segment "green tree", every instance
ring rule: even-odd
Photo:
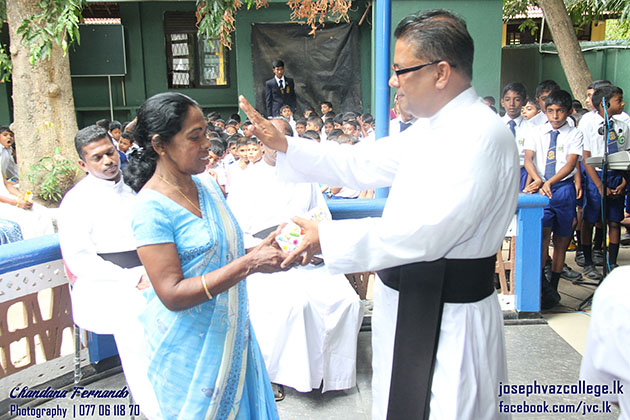
[[[75,162],[76,158],[72,140],[77,130],[77,126],[73,100],[68,57],[66,53],[68,43],[78,39],[78,25],[84,0],[6,0],[6,18],[9,28],[10,47],[9,54],[11,67],[6,68],[7,60],[0,60],[5,65],[3,75],[11,77],[13,92],[14,121],[13,125],[17,140],[19,168],[21,176],[21,185],[24,190],[33,188],[33,184],[26,175],[32,166],[45,156],[54,156],[56,148],[64,158]]]
[[[630,0],[504,0],[504,18],[512,18],[518,15],[526,14],[528,5],[538,6],[542,9],[558,51],[560,61],[574,97],[580,99],[585,98],[586,88],[592,80],[592,76],[589,70],[576,37],[576,29],[601,19],[604,14],[608,16],[613,15],[619,16],[621,22],[626,22],[630,12]],[[520,29],[536,30],[536,24],[531,20],[526,20]]]
[[[73,140],[77,127],[70,75],[69,59],[66,53],[69,45],[74,42],[80,42],[78,27],[86,0],[0,0],[0,16],[9,23],[10,52],[6,46],[0,46],[0,80],[5,82],[11,80],[13,85],[14,130],[16,134],[22,188],[35,190],[41,176],[26,177],[32,167],[41,168],[41,159],[54,157],[54,161],[76,161]],[[229,48],[234,27],[234,15],[242,6],[241,0],[196,0],[199,37],[218,39]],[[291,0],[287,3],[293,12],[292,19],[296,21],[302,19],[314,29],[327,18],[346,19],[351,0]],[[267,6],[267,0],[247,0],[247,8]],[[58,183],[66,189],[72,186],[75,171]]]

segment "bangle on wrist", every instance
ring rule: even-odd
[[[205,279],[205,275],[204,273],[201,277],[201,282],[206,295],[208,298],[208,300],[212,300],[213,298],[213,297],[208,288]]]

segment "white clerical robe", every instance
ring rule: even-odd
[[[630,316],[630,305],[628,298],[630,291],[630,266],[625,266],[614,269],[597,289],[594,296],[591,316],[586,345],[581,365],[580,379],[586,380],[589,385],[607,385],[610,390],[619,390],[618,384],[623,387],[622,391],[615,394],[604,394],[598,397],[611,402],[618,402],[621,413],[618,419],[625,420],[630,419],[630,394],[627,390],[630,386],[630,355],[628,351],[630,347],[630,326],[627,321]]]
[[[290,138],[287,153],[278,153],[278,167],[282,176],[296,182],[319,182],[359,189],[392,186],[382,217],[354,220],[322,221],[319,226],[321,248],[330,271],[344,273],[373,270],[422,261],[432,261],[440,258],[467,259],[493,256],[500,245],[517,205],[519,165],[517,149],[510,130],[480,99],[473,88],[469,88],[446,105],[431,118],[420,119],[400,135],[350,147],[329,142],[320,144]],[[481,301],[463,304],[445,303],[431,391],[431,419],[503,419],[498,410],[497,388],[499,381],[507,382],[502,313],[494,293]],[[375,285],[372,344],[373,348],[372,413],[374,419],[385,419],[387,410],[398,300],[398,292],[377,281]]]
[[[325,266],[308,266],[272,274],[254,274],[247,278],[250,317],[271,381],[291,387],[301,392],[307,392],[322,386],[323,391],[347,389],[356,385],[356,360],[357,338],[363,316],[363,309],[359,298],[343,274],[331,275]],[[242,191],[235,185],[227,201],[245,233],[253,234],[267,228],[287,221],[294,216],[304,216],[309,210],[318,207],[328,211],[325,201],[315,184],[285,182],[277,177],[276,168],[261,161],[247,168]]]
[[[74,322],[80,327],[99,334],[114,334],[125,376],[135,400],[139,403],[142,411],[150,419],[160,418],[156,397],[147,376],[148,365],[143,328],[138,319],[145,303],[142,293],[136,287],[144,271],[143,266],[127,269],[105,260],[96,254],[136,250],[131,224],[135,194],[122,180],[118,182],[103,180],[88,174],[66,194],[60,206],[58,221],[60,244],[64,261],[72,274],[77,277],[71,291],[71,298]]]

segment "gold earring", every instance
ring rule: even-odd
[[[165,152],[161,152],[160,155],[164,156],[165,154]]]

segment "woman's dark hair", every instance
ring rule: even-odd
[[[140,190],[152,176],[155,171],[158,155],[154,148],[152,143],[168,144],[172,139],[182,128],[182,124],[191,106],[200,107],[194,100],[183,94],[171,92],[166,92],[155,95],[146,100],[139,108],[137,114],[137,122],[133,134],[134,141],[139,146],[138,150],[133,152],[129,158],[129,163],[123,171],[124,182],[136,192]]]

